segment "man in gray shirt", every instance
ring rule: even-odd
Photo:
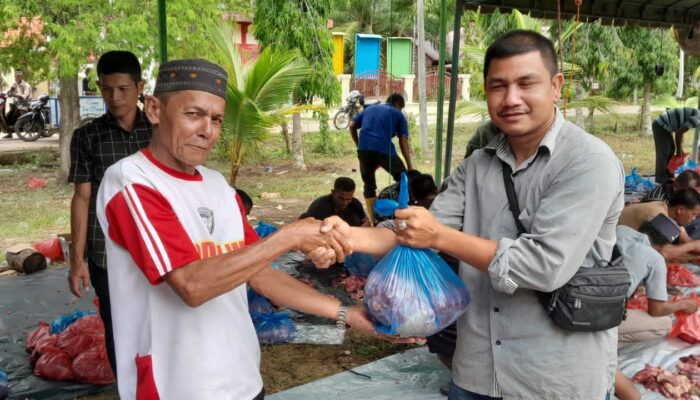
[[[487,49],[484,70],[485,89],[490,116],[499,133],[485,148],[476,151],[459,165],[449,178],[447,190],[437,196],[430,210],[413,207],[395,212],[397,231],[380,228],[343,228],[355,251],[382,254],[398,243],[442,251],[460,260],[460,276],[471,292],[472,302],[458,322],[457,347],[453,362],[453,383],[448,399],[535,399],[604,400],[612,391],[616,364],[617,329],[590,333],[564,331],[554,325],[539,302],[536,291],[550,292],[564,285],[582,265],[591,267],[597,259],[609,259],[615,242],[615,227],[623,205],[624,172],[620,162],[605,143],[565,120],[556,108],[564,78],[558,70],[552,41],[534,32],[514,31],[503,36]],[[503,161],[510,166],[521,210],[519,218],[528,233],[518,236],[515,222],[509,210],[502,174]],[[320,267],[333,261],[311,255]],[[326,221],[327,227],[342,225],[337,221]]]

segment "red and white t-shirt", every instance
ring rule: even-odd
[[[257,240],[257,236],[246,220],[238,197],[220,173],[198,166],[195,176],[179,172],[162,165],[146,149],[120,161],[108,169],[100,187],[97,198],[97,214],[106,238],[107,264],[117,362],[117,374],[120,397],[124,399],[253,399],[262,389],[263,383],[259,371],[259,345],[248,311],[245,284],[196,308],[189,307],[162,278],[168,272],[197,260],[233,251]]]

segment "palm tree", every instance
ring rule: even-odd
[[[210,35],[218,50],[214,56],[226,70],[229,76],[227,91],[227,102],[221,139],[227,147],[230,161],[230,183],[234,184],[240,168],[247,154],[254,154],[258,152],[257,145],[266,138],[270,129],[280,124],[286,116],[316,107],[290,105],[291,93],[310,72],[310,68],[305,60],[296,52],[276,50],[270,47],[264,49],[256,59],[243,64],[239,53],[233,41],[233,31],[228,25],[210,30]]]

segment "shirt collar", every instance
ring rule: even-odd
[[[141,109],[137,107],[134,123],[133,131],[127,133],[131,133],[135,131],[140,128],[144,127],[146,123],[146,118],[145,114]],[[114,116],[107,110],[105,114],[106,119],[109,124],[125,132],[126,132],[117,122]]]
[[[555,107],[555,118],[553,124],[543,138],[538,147],[538,153],[543,150],[546,150],[550,155],[554,152],[557,138],[565,122],[563,116],[557,107]],[[497,154],[501,159],[508,160],[513,159],[513,153],[509,143],[505,134],[494,126],[494,127],[499,133],[488,144],[485,148],[486,149]]]

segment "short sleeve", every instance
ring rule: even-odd
[[[70,148],[70,166],[68,178],[68,181],[76,184],[92,182],[93,176],[93,166],[89,142],[85,128],[77,128],[74,132],[71,139]]]
[[[407,137],[409,136],[407,120],[403,113],[397,110],[398,114],[398,119],[396,129],[396,133],[403,136]]]
[[[361,128],[363,119],[364,112],[360,112],[353,118],[353,122],[357,128]]]
[[[105,211],[109,227],[108,235],[116,244],[126,249],[151,284],[160,284],[163,280],[163,276],[175,269],[200,259],[198,251],[166,198],[160,193],[154,189],[141,184],[132,184],[126,186],[108,202]]]
[[[644,285],[649,299],[661,301],[668,301],[667,282],[667,269],[665,261],[662,255],[652,248],[648,247],[649,251],[649,255],[647,262],[648,275],[644,281]]]

